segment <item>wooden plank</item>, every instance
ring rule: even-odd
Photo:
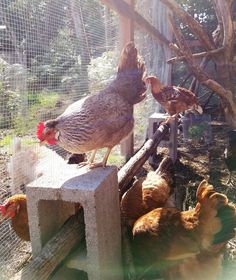
[[[128,186],[132,179],[137,173],[138,171],[152,154],[154,153],[158,145],[169,130],[169,124],[163,124],[158,128],[154,134],[150,139],[146,141],[142,148],[120,169],[118,173],[118,180],[120,191],[120,198],[128,188]]]
[[[101,0],[102,4],[103,3],[123,16],[127,17],[128,18],[134,22],[138,27],[146,32],[156,40],[158,41],[158,43],[162,45],[162,44],[169,45],[171,42],[153,26],[143,17],[127,4],[124,0]]]
[[[75,215],[69,218],[69,220],[65,223],[61,229],[43,248],[40,254],[36,257],[25,267],[20,271],[14,275],[14,277],[10,280],[43,280],[47,279],[54,270],[58,265],[68,255],[72,248],[82,240],[85,236],[83,219],[83,212],[81,211],[79,215]]]

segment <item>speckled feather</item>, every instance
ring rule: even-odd
[[[54,120],[47,121],[44,125],[48,126],[55,127],[58,132],[57,139],[57,144],[66,150],[72,153],[82,153],[101,148],[111,148],[117,144],[132,132],[134,123],[133,112],[133,105],[143,100],[145,96],[146,86],[143,81],[143,77],[145,73],[145,67],[135,47],[134,43],[129,42],[123,50],[120,59],[116,78],[103,90],[97,93],[88,96],[72,104],[66,109],[64,113]]]
[[[195,108],[193,107],[198,106],[198,102],[196,97],[195,94],[188,90],[184,88],[172,86],[165,86],[161,91],[156,94],[153,94],[155,98],[163,107],[170,115],[174,115],[174,114],[182,112],[188,109]]]

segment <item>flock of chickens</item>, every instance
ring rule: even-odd
[[[122,227],[127,229],[135,270],[135,279],[156,279],[157,275],[164,279],[185,280],[205,279],[210,280],[217,279],[220,273],[223,254],[228,240],[234,237],[236,224],[236,207],[229,203],[225,195],[215,192],[212,186],[205,179],[200,183],[196,193],[197,201],[195,208],[187,211],[181,211],[174,207],[173,193],[174,187],[174,166],[170,158],[166,157],[161,163],[156,171],[150,171],[146,176],[135,181],[121,199],[121,207]],[[72,104],[59,117],[38,124],[37,136],[41,144],[45,143],[58,145],[71,153],[79,154],[92,151],[90,158],[81,164],[93,168],[100,166],[105,167],[112,148],[131,133],[134,125],[133,106],[145,98],[148,86],[150,85],[153,97],[162,105],[172,118],[187,110],[193,110],[201,114],[202,110],[195,95],[189,90],[178,87],[162,85],[156,77],[152,76],[147,77],[143,60],[139,55],[134,43],[130,42],[126,45],[121,54],[116,77],[105,89],[95,94],[90,95]],[[24,240],[30,240],[26,202],[26,196],[22,194],[17,194],[6,200],[0,207],[3,218],[11,218],[13,230]],[[95,163],[96,150],[107,147],[107,151],[102,162]]]

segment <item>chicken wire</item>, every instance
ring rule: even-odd
[[[97,1],[33,0],[20,1],[2,0],[0,4],[0,131],[0,145],[1,149],[0,160],[0,190],[1,202],[11,195],[9,174],[7,170],[12,149],[12,140],[16,135],[21,137],[23,147],[33,147],[36,141],[35,134],[37,123],[58,116],[71,103],[94,91],[98,91],[115,73],[115,68],[117,61],[118,39],[118,23],[117,16]],[[21,241],[15,234],[7,220],[0,224],[0,279],[9,279],[16,271],[20,269],[30,256],[31,252],[30,243]],[[26,168],[27,164],[22,160],[19,164]]]
[[[38,122],[57,117],[71,103],[87,95],[103,88],[115,75],[120,50],[119,41],[119,18],[116,13],[100,3],[100,1],[92,0],[81,1],[77,0],[26,0],[22,1],[2,0],[0,4],[0,137],[0,197],[1,202],[11,195],[11,182],[8,170],[9,160],[13,150],[13,140],[15,136],[19,136],[23,147],[34,147],[36,142],[35,131]],[[31,247],[29,242],[22,242],[15,234],[7,220],[0,224],[0,279],[8,279],[21,268],[31,255]],[[138,148],[145,139],[148,117],[157,108],[149,99],[135,106],[135,144]],[[143,41],[143,33],[135,29],[135,41],[145,60],[149,73],[155,73],[157,68],[153,59],[157,45],[147,34]],[[142,9],[143,1],[137,1],[137,10],[146,17],[152,20],[152,14],[144,14]],[[21,168],[30,168],[29,159],[18,160]],[[113,157],[113,163],[120,163],[119,150],[116,146],[114,153],[119,158]],[[68,154],[55,146],[58,153],[65,158]],[[20,173],[18,181],[23,183]]]

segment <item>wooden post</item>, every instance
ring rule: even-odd
[[[171,158],[174,164],[177,158],[177,140],[178,124],[178,117],[175,117],[173,121],[170,124],[170,132],[169,149],[169,153]]]
[[[120,49],[122,50],[127,43],[134,40],[134,22],[121,14],[119,14],[120,34]],[[133,133],[121,143],[121,154],[125,156],[127,162],[130,159],[134,152],[134,137]],[[130,6],[132,9],[134,6],[134,0],[125,0]]]

